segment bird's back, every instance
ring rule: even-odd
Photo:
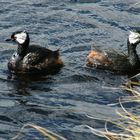
[[[9,61],[8,65],[9,69],[10,69],[16,72],[17,73],[36,73],[45,72],[49,71],[51,74],[51,71],[55,71],[53,70],[59,68],[63,66],[63,62],[59,57],[59,50],[54,51],[41,47],[37,45],[30,45],[27,51],[25,56],[23,57],[19,56],[13,57],[15,54],[11,57],[11,60],[13,61]]]
[[[106,69],[114,71],[122,72],[129,71],[130,69],[130,65],[128,59],[128,57],[124,54],[118,52],[112,49],[104,50],[105,51],[95,49],[93,50],[88,54],[87,59],[87,65],[93,67],[99,68],[102,69]]]

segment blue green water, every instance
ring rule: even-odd
[[[107,106],[110,104],[118,102],[118,98],[126,95],[126,92],[119,87],[128,80],[127,75],[117,75],[112,72],[92,69],[85,66],[85,60],[88,53],[93,45],[98,46],[102,49],[111,48],[127,53],[126,41],[129,33],[128,30],[140,27],[140,4],[136,4],[140,0],[71,0],[19,0],[1,0],[0,4],[0,84],[0,138],[6,140],[15,136],[22,126],[27,123],[33,123],[46,128],[70,140],[99,140],[104,139],[92,134],[90,130],[84,127],[84,125],[88,125],[92,127],[100,129],[104,128],[104,121],[110,118],[117,119],[118,117],[115,112],[115,110],[121,108],[118,106]],[[7,79],[8,75],[7,64],[8,60],[16,48],[16,44],[10,44],[4,41],[7,37],[8,39],[11,33],[18,30],[26,30],[30,33],[31,42],[54,50],[59,48],[61,56],[65,64],[61,71],[55,75],[48,75],[45,80],[35,81],[26,81],[22,78],[11,80],[13,79]],[[36,139],[43,140],[44,138],[35,130],[27,128],[22,134],[19,139],[27,140]],[[89,118],[87,115],[94,117],[96,119]]]

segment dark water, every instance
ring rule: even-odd
[[[117,119],[118,117],[115,112],[116,107],[108,106],[110,104],[118,102],[118,98],[121,96],[126,95],[126,92],[118,88],[129,78],[125,75],[116,75],[113,73],[107,71],[95,70],[85,67],[85,59],[92,45],[100,46],[102,49],[107,48],[113,48],[120,51],[127,52],[126,44],[126,40],[129,33],[128,30],[134,27],[140,27],[140,4],[138,5],[139,0],[71,0],[19,0],[1,0],[0,4],[0,75],[0,139],[9,139],[13,137],[25,123],[33,123],[42,126],[58,134],[63,136],[69,140],[94,140],[103,139],[92,134],[90,130],[84,127],[85,124],[95,128],[104,128],[104,121],[102,121],[110,118]],[[54,50],[60,48],[61,56],[64,61],[65,65],[60,72],[55,75],[49,75],[45,80],[35,81],[26,81],[22,78],[13,80],[8,80],[7,63],[10,56],[16,48],[16,44],[9,44],[3,41],[14,31],[26,29],[30,34],[31,41]],[[35,139],[44,139],[39,133],[32,129],[26,129],[19,139],[24,139],[28,140]],[[96,119],[90,119],[87,115],[94,117]]]

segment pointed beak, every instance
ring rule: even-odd
[[[13,40],[9,38],[10,39],[6,39],[4,40],[8,42]]]
[[[15,38],[11,37],[11,38],[6,39],[4,40],[8,42],[11,41],[15,41]]]

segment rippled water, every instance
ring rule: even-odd
[[[90,130],[84,127],[85,124],[95,128],[104,128],[104,122],[102,120],[110,118],[117,119],[115,111],[119,107],[111,107],[107,104],[117,103],[120,96],[126,95],[126,92],[118,88],[128,79],[127,75],[116,75],[112,72],[92,69],[85,66],[85,60],[86,56],[93,45],[102,47],[102,49],[111,47],[122,52],[127,52],[126,43],[129,29],[140,26],[140,4],[136,4],[140,0],[70,0],[19,0],[0,0],[0,6],[0,75],[0,139],[9,139],[13,137],[25,123],[33,123],[44,127],[58,134],[63,136],[69,140],[94,140],[103,139],[92,134]],[[60,72],[55,75],[49,75],[44,80],[36,81],[30,81],[21,78],[9,81],[8,76],[7,63],[9,58],[16,48],[16,44],[7,44],[4,40],[10,36],[13,31],[26,29],[30,34],[31,42],[33,42],[54,50],[60,48],[61,56],[64,61],[65,65]],[[26,129],[19,139],[24,139],[28,140],[35,139],[44,139],[39,133],[32,129]],[[87,115],[95,117],[95,119],[90,119]]]

